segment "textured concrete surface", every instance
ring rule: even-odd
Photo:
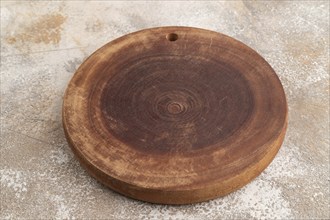
[[[0,219],[22,218],[41,219],[51,218],[136,219],[144,218],[157,219],[161,218],[182,219],[235,219],[245,218],[268,219],[306,219],[329,218],[329,75],[329,1],[298,1],[246,2],[238,1],[216,2],[103,2],[89,2],[72,1],[64,2],[30,1],[1,1],[1,144],[0,173],[1,193]],[[285,142],[272,164],[254,181],[240,190],[225,197],[195,205],[179,206],[166,206],[149,204],[129,199],[109,190],[90,177],[79,165],[68,147],[63,133],[61,121],[61,107],[62,97],[67,84],[76,69],[87,56],[104,44],[120,36],[140,29],[166,25],[179,25],[200,27],[224,33],[242,41],[256,50],[270,63],[278,74],[285,88],[289,105],[289,125]]]

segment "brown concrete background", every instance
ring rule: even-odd
[[[1,144],[0,173],[1,193],[0,219],[24,218],[39,219],[65,219],[69,218],[118,219],[234,219],[248,218],[263,219],[306,219],[329,218],[329,75],[329,1],[251,1],[201,2],[151,1],[147,2],[65,1],[1,1]],[[62,97],[67,84],[76,69],[87,56],[104,44],[122,35],[144,28],[168,25],[179,25],[200,27],[224,33],[242,41],[256,50],[271,64],[280,77],[286,92],[289,105],[289,126],[285,141],[278,155],[264,173],[244,188],[226,197],[194,205],[180,206],[169,206],[155,205],[128,199],[109,190],[87,175],[73,156],[65,140],[61,123],[61,107]]]

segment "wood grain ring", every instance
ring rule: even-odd
[[[159,27],[140,31],[126,35],[107,44],[91,55],[79,68],[69,84],[64,97],[63,112],[63,123],[66,137],[73,151],[87,171],[98,180],[121,194],[144,201],[167,204],[183,204],[199,202],[225,195],[245,185],[262,172],[274,158],[282,143],[286,131],[287,119],[287,104],[282,86],[276,74],[269,64],[251,48],[228,36],[207,30],[187,27]]]

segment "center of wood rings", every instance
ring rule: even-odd
[[[162,55],[153,57],[143,57],[133,60],[124,68],[119,68],[113,76],[105,83],[100,100],[103,124],[111,135],[135,149],[150,153],[181,152],[198,150],[210,146],[228,138],[241,128],[253,111],[253,98],[248,85],[243,75],[235,69],[212,60],[206,60],[202,57],[197,56],[183,57]]]
[[[167,109],[169,113],[174,114],[178,114],[184,111],[184,106],[179,103],[175,102],[172,102],[168,104]]]

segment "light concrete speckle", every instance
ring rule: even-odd
[[[329,10],[329,1],[236,1],[206,2],[150,1],[146,2],[66,1],[1,1],[1,134],[0,163],[0,219],[26,218],[35,219],[83,219],[240,219],[244,218],[263,219],[329,219],[330,178],[329,173]],[[155,205],[126,198],[106,188],[93,179],[82,169],[70,150],[64,137],[61,121],[62,98],[67,84],[75,71],[87,56],[106,43],[125,34],[145,28],[178,25],[199,27],[221,32],[240,40],[256,50],[270,63],[281,79],[287,96],[289,107],[289,125],[284,144],[272,164],[255,180],[240,190],[222,198],[194,205],[178,206]]]

